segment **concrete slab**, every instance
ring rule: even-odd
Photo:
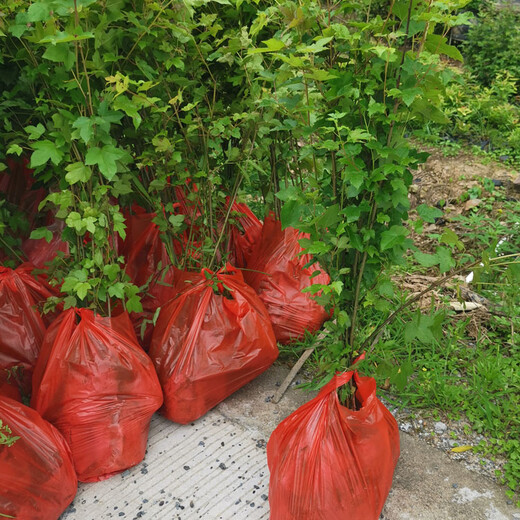
[[[164,520],[265,520],[269,519],[268,490],[269,476],[266,463],[265,444],[276,425],[299,406],[315,395],[291,387],[278,405],[269,401],[288,372],[286,367],[277,365],[222,403],[204,417],[189,425],[176,425],[157,415],[152,422],[146,458],[141,464],[104,482],[81,485],[75,501],[62,516],[61,520],[153,519]],[[402,454],[394,478],[394,485],[383,511],[384,520],[520,520],[520,510],[507,503],[503,489],[476,473],[472,473],[423,441],[401,433]]]

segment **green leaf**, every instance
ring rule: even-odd
[[[434,54],[443,54],[453,59],[461,62],[463,61],[463,57],[459,50],[455,47],[447,44],[447,38],[437,34],[430,33],[427,37],[425,43],[425,49]]]
[[[51,231],[45,227],[41,227],[32,231],[29,238],[32,239],[38,240],[39,239],[45,239],[47,243],[50,243],[53,237],[53,235]]]
[[[74,65],[76,57],[74,53],[70,50],[69,46],[62,44],[57,45],[52,45],[48,47],[42,57],[48,60],[53,62],[64,63],[67,70],[69,70]]]
[[[405,389],[408,379],[413,373],[413,367],[411,361],[405,361],[398,367],[397,371],[392,372],[390,379],[391,383],[395,385],[397,389],[401,392]]]
[[[289,186],[278,191],[275,195],[278,199],[285,202],[286,201],[299,199],[298,198],[301,192],[296,186],[289,185]]]
[[[440,243],[443,243],[448,245],[455,246],[461,251],[464,249],[464,244],[460,240],[458,236],[455,232],[448,228],[446,228],[441,236],[439,240]]]
[[[28,136],[30,140],[35,140],[39,139],[46,129],[45,128],[40,122],[36,127],[32,125],[29,125],[24,128],[25,132],[29,134]]]
[[[108,292],[111,297],[115,297],[120,299],[124,298],[125,293],[124,292],[124,287],[126,285],[122,282],[118,282],[108,287]]]
[[[382,282],[378,285],[377,289],[380,295],[385,297],[392,298],[394,295],[394,284],[389,280],[387,280]]]
[[[123,158],[126,154],[126,152],[111,145],[105,145],[103,148],[95,147],[89,149],[84,160],[86,165],[97,165],[100,171],[107,180],[111,181],[117,172],[117,161]]]
[[[27,18],[28,22],[39,22],[47,20],[50,16],[50,9],[48,5],[38,2],[34,2],[36,3],[32,3],[27,11]]]
[[[105,264],[103,268],[103,274],[107,276],[110,282],[114,282],[121,271],[120,265],[116,264]]]
[[[90,168],[81,162],[77,162],[69,165],[65,168],[68,173],[65,176],[66,181],[71,185],[72,185],[78,182],[87,182],[91,178],[92,172]]]
[[[114,231],[118,233],[120,237],[124,240],[126,237],[126,230],[125,232],[126,226],[124,216],[119,212],[117,212],[112,215]]]
[[[50,43],[54,45],[62,43],[77,41],[94,38],[94,34],[90,32],[82,32],[81,28],[76,28],[78,29],[72,33],[61,31],[57,31],[55,34],[47,36],[41,39],[38,43]]]
[[[23,149],[17,144],[11,144],[8,148],[6,152],[6,155],[10,155],[15,154],[18,156],[19,156],[23,153]]]
[[[436,218],[442,217],[443,213],[440,209],[426,205],[427,204],[420,204],[416,209],[420,217],[425,221],[430,223],[434,223]]]
[[[282,208],[281,215],[282,228],[285,229],[288,227],[293,227],[297,228],[300,224],[302,218],[306,213],[306,207],[296,200],[288,200]]]
[[[78,234],[83,234],[85,231],[85,227],[82,219],[80,214],[75,211],[71,211],[68,215],[66,219],[66,225],[71,228],[75,229]]]
[[[414,251],[414,256],[418,263],[423,266],[428,267],[432,267],[438,264],[439,264],[440,261],[438,256],[433,254],[429,254],[420,252],[421,251],[416,251],[415,253]]]
[[[402,90],[402,97],[403,101],[406,105],[406,106],[410,107],[413,102],[418,95],[419,97],[422,93],[422,89],[417,87],[413,88]]]
[[[389,230],[385,231],[381,234],[381,245],[380,243],[381,252],[404,243],[405,239],[408,234],[408,230],[402,226],[394,225]]]
[[[171,224],[172,224],[174,231],[178,231],[182,228],[183,222],[184,224],[185,215],[171,215],[168,219]]]
[[[53,164],[58,165],[61,161],[63,157],[63,152],[57,148],[55,143],[51,141],[47,140],[39,141],[32,144],[33,152],[31,156],[31,160],[30,167],[33,168],[40,166],[46,163],[51,160]]]
[[[135,295],[127,299],[126,304],[126,310],[129,312],[134,312],[138,313],[143,312],[143,309],[139,296]]]
[[[88,144],[94,135],[94,130],[93,125],[94,123],[90,117],[81,116],[76,119],[72,125],[74,129],[75,127],[79,131],[79,135],[86,145]]]
[[[365,130],[360,128],[358,128],[350,130],[348,137],[348,142],[353,142],[353,143],[373,140],[374,138],[370,133]]]
[[[73,288],[77,295],[82,301],[86,296],[91,287],[90,283],[86,282],[78,282]]]
[[[138,111],[138,107],[125,95],[120,95],[116,97],[112,105],[115,110],[122,110],[127,115],[132,118],[133,123],[135,130],[139,127],[142,121],[142,119]]]
[[[452,256],[451,252],[448,248],[442,247],[438,247],[436,250],[436,255],[439,260],[439,264],[440,272],[443,273],[447,272],[454,267],[455,267],[456,263]]]
[[[301,47],[299,47],[296,49],[298,53],[317,53],[321,52],[327,48],[327,44],[334,38],[332,37],[318,37],[314,44]]]
[[[270,52],[275,52],[285,48],[285,43],[282,41],[277,39],[271,38],[272,39],[261,41],[267,46],[260,48],[248,49],[248,54],[252,54]]]

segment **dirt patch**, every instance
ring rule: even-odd
[[[496,184],[505,186],[509,196],[519,198],[518,192],[514,190],[513,181],[515,177],[514,170],[494,161],[484,163],[482,158],[471,154],[461,153],[453,157],[446,157],[438,149],[421,146],[421,150],[430,153],[429,159],[414,172],[414,182],[411,195],[412,208],[419,204],[423,203],[433,206],[443,205],[447,213],[451,210],[460,211],[468,211],[464,208],[465,196],[470,189],[480,186],[479,179],[486,178],[493,180]]]

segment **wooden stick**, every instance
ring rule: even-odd
[[[281,399],[289,386],[305,362],[310,356],[314,352],[315,348],[313,346],[312,348],[306,349],[302,355],[293,367],[290,372],[281,385],[275,394],[271,402],[277,404]]]

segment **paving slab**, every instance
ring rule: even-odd
[[[229,398],[202,418],[188,425],[177,425],[158,415],[152,419],[147,454],[143,462],[119,475],[98,483],[81,484],[74,502],[61,516],[61,520],[155,519],[164,520],[269,520],[268,489],[269,478],[265,449],[266,443],[271,433],[280,421],[316,394],[291,387],[279,404],[272,403],[271,398],[289,371],[285,366],[275,365],[270,370]],[[478,474],[467,470],[461,464],[451,460],[441,451],[412,436],[401,432],[401,457],[394,476],[393,486],[383,511],[383,520],[520,520],[520,510],[508,504],[502,488]]]

